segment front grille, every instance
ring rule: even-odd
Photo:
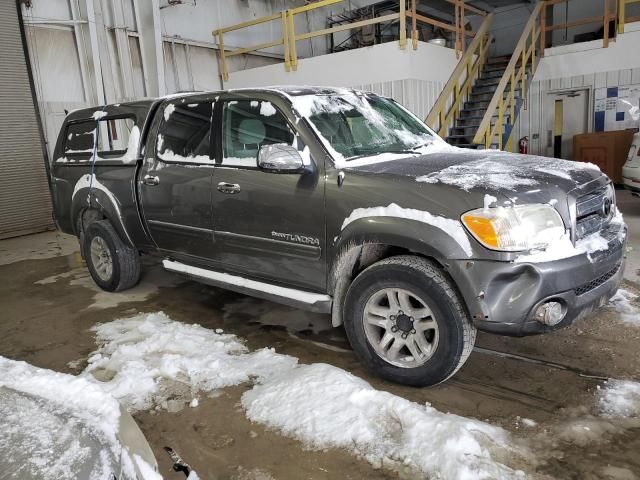
[[[615,204],[613,188],[609,185],[592,192],[577,199],[576,206],[576,233],[575,238],[578,240],[601,230],[609,223],[615,212]]]
[[[580,296],[585,294],[591,291],[600,286],[610,279],[615,276],[619,269],[620,269],[621,263],[618,263],[612,270],[575,289],[575,295]]]

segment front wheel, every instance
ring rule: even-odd
[[[105,291],[118,291],[125,290],[134,286],[138,283],[140,276],[140,262],[138,252],[124,243],[108,220],[101,220],[89,224],[83,237],[84,241],[83,250],[88,269],[95,283]]]
[[[476,329],[470,321],[459,296],[442,270],[429,260],[414,256],[397,256],[380,261],[364,270],[352,283],[347,293],[344,310],[345,328],[352,347],[358,356],[373,373],[394,382],[417,386],[433,385],[446,380],[460,369],[470,354],[475,341]]]

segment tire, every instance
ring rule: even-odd
[[[88,269],[95,283],[104,290],[114,292],[129,289],[138,283],[140,276],[140,263],[138,251],[124,244],[109,220],[101,220],[89,224],[84,233],[83,250]]]
[[[359,274],[349,288],[345,299],[344,312],[345,329],[351,345],[358,357],[372,373],[393,382],[413,386],[430,386],[443,382],[455,374],[467,360],[475,343],[476,331],[457,292],[442,270],[435,263],[420,257],[407,255],[387,258],[372,265]]]

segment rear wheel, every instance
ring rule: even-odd
[[[476,330],[469,318],[457,293],[448,279],[438,266],[426,259],[414,256],[397,256],[380,261],[363,271],[354,281],[348,290],[345,302],[345,328],[354,351],[372,372],[394,382],[418,386],[434,385],[445,380],[457,372],[467,359],[475,343]]]
[[[101,288],[107,291],[118,291],[125,290],[134,286],[138,283],[140,276],[140,264],[138,252],[132,248],[124,244],[111,224],[108,220],[102,220],[89,224],[83,236],[83,250],[88,269],[95,283]]]

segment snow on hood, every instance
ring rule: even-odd
[[[451,147],[447,149],[436,149],[418,157],[407,157],[383,163],[360,165],[348,163],[346,168],[357,171],[404,176],[415,179],[418,183],[450,185],[468,191],[478,188],[487,191],[503,191],[506,195],[523,188],[535,189],[537,186],[556,185],[566,192],[603,175],[597,166],[589,163],[578,162],[535,156],[514,154],[489,150],[470,150]]]
[[[601,174],[599,169],[595,164],[570,161],[537,156],[527,156],[487,150],[475,154],[477,158],[467,162],[449,166],[441,170],[422,176],[417,177],[415,181],[429,183],[440,183],[457,186],[467,191],[474,188],[479,187],[490,189],[499,189],[514,190],[518,187],[536,185],[543,181],[565,180],[575,184],[582,183],[586,173],[589,181],[596,174]]]

